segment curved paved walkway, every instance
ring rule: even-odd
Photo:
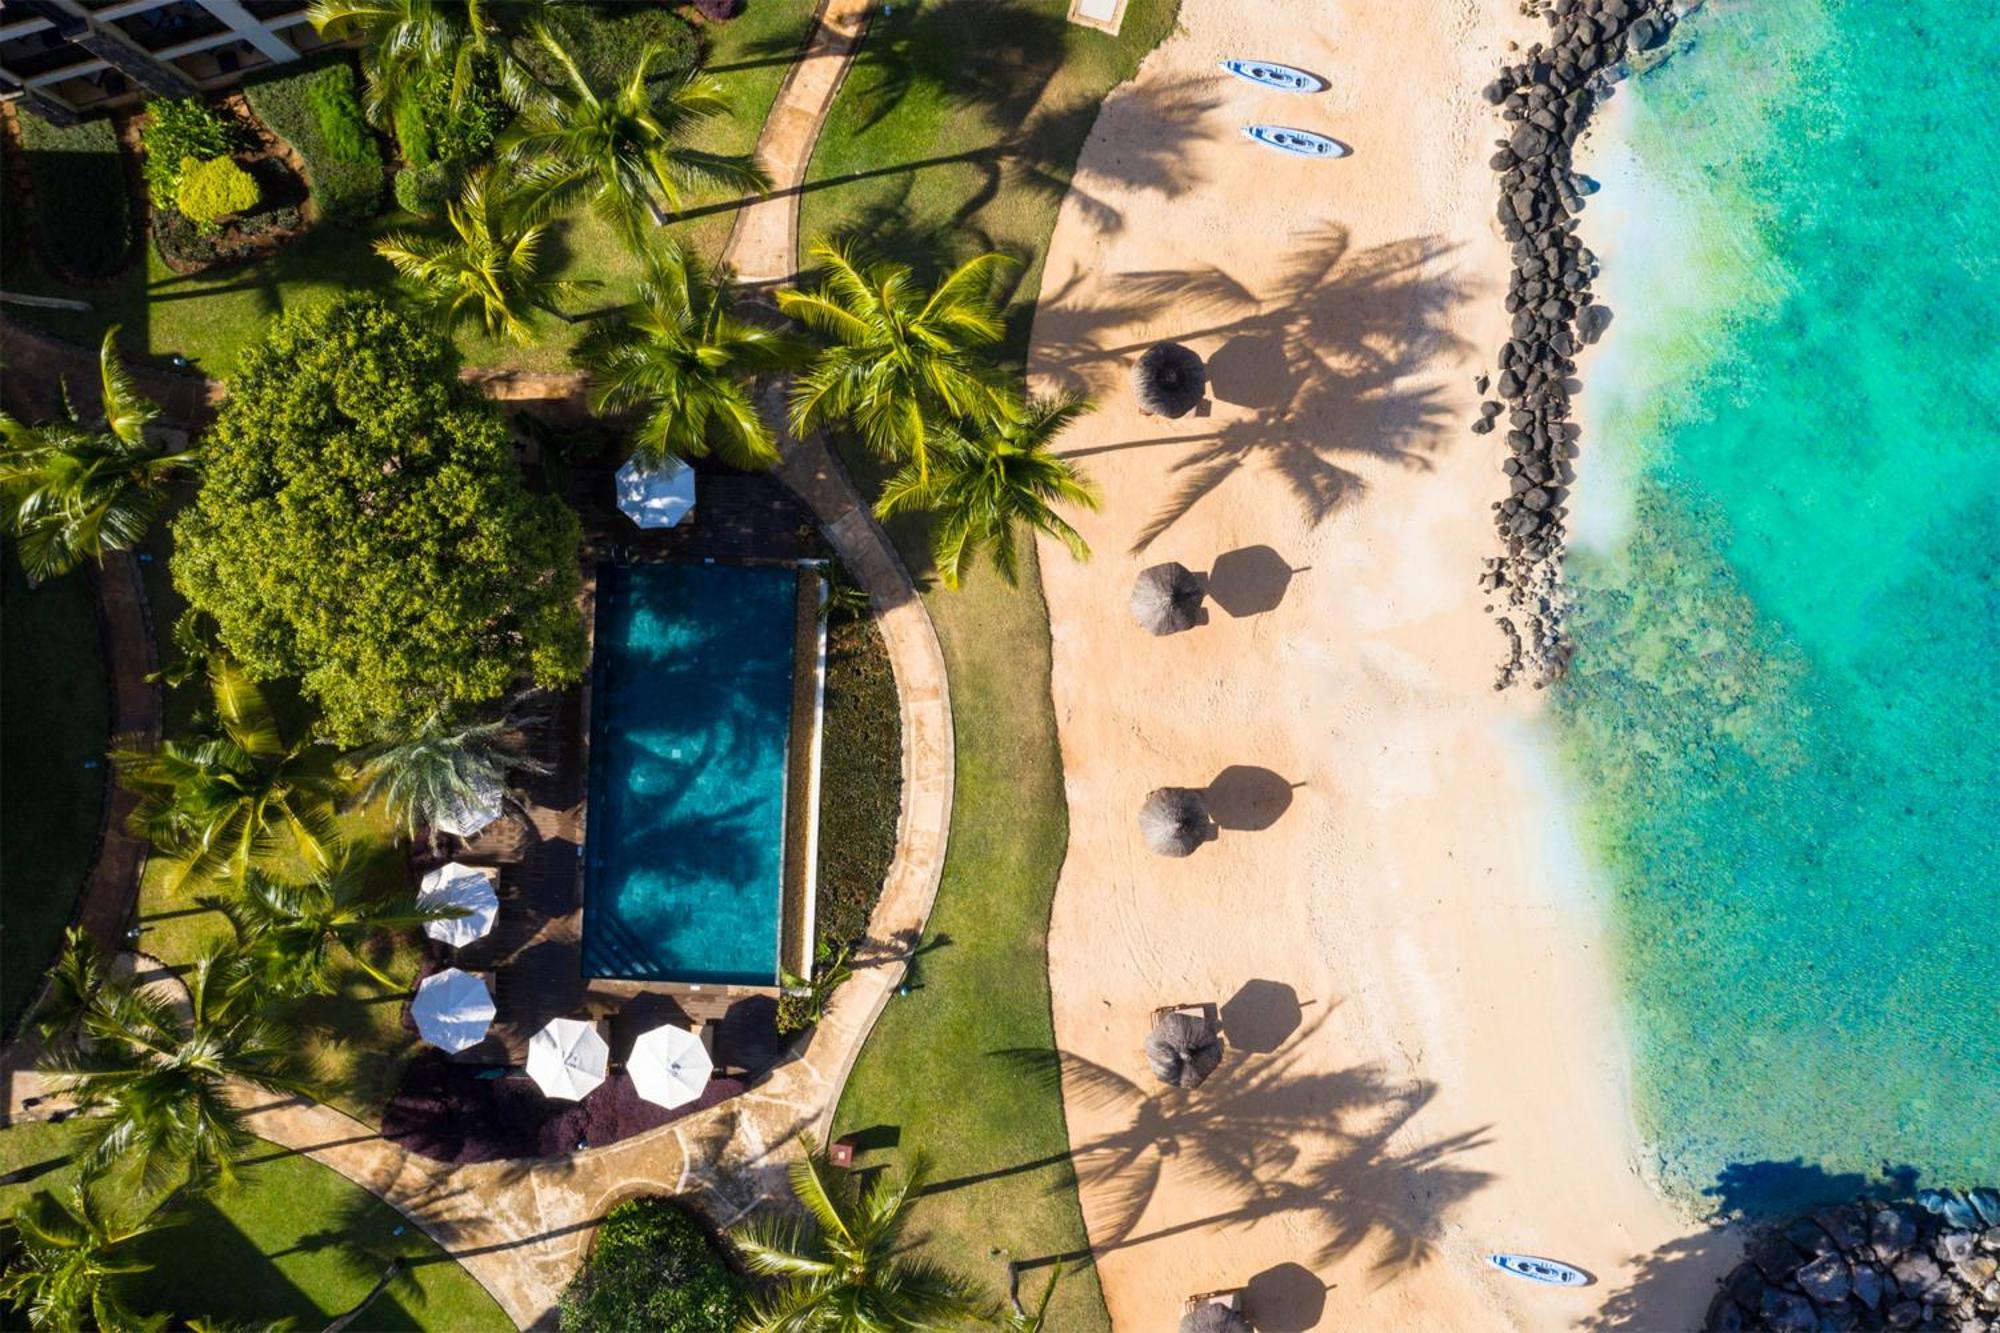
[[[853,979],[839,991],[804,1049],[739,1098],[631,1140],[561,1159],[451,1167],[409,1154],[365,1124],[325,1105],[302,1101],[254,1102],[250,1122],[258,1135],[331,1167],[390,1203],[468,1268],[519,1326],[553,1326],[557,1296],[582,1259],[597,1219],[621,1198],[649,1192],[694,1193],[725,1226],[782,1189],[787,1152],[802,1131],[826,1135],[840,1090],[873,1024],[900,983],[937,893],[948,836],[955,761],[942,649],[909,574],[819,435],[801,441],[788,436],[780,476],[813,508],[829,541],[874,603],[902,705],[904,791],[896,852]],[[872,0],[822,0],[821,22],[775,103],[759,149],[780,184],[771,201],[751,206],[731,237],[727,257],[742,273],[770,282],[795,270],[797,194],[816,134],[872,12]],[[569,399],[582,387],[573,378],[467,374],[494,398]],[[9,1081],[10,1118],[40,1081],[22,1072]],[[193,417],[219,399],[218,385],[188,405]],[[766,409],[782,416],[782,386],[774,386]],[[74,372],[90,355],[73,348],[74,364],[47,368]],[[48,343],[26,334],[45,357]]]

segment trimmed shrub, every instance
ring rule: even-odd
[[[122,270],[130,257],[132,217],[122,152],[114,127],[102,118],[67,127],[53,125],[32,114],[21,114],[17,121],[33,187],[36,233],[43,258],[62,275],[87,281],[110,276]]]
[[[498,77],[490,62],[476,64],[466,99],[455,110],[451,104],[451,81],[443,78],[432,80],[416,95],[399,104],[394,115],[396,135],[404,157],[412,166],[490,158],[499,135],[514,114],[501,97]]]
[[[180,180],[183,160],[201,161],[230,157],[240,145],[237,125],[194,98],[152,101],[140,136],[145,153],[143,172],[155,208],[172,205]]]
[[[565,1290],[560,1301],[561,1333],[622,1333],[642,1329],[652,1333],[713,1333],[734,1328],[747,1310],[744,1280],[731,1268],[703,1225],[668,1198],[646,1197],[619,1204],[605,1217],[584,1267]]]
[[[432,162],[424,165],[408,167],[398,171],[394,179],[394,192],[398,205],[406,212],[418,217],[429,218],[439,216],[457,193],[456,173],[449,163]]]
[[[320,217],[341,221],[354,221],[373,215],[381,205],[383,167],[379,148],[362,115],[356,96],[353,70],[341,62],[245,86],[244,93],[258,118],[296,151],[304,164],[313,203]],[[326,128],[329,121],[337,126],[338,147]]]
[[[175,201],[178,211],[198,226],[211,230],[221,218],[253,209],[260,200],[259,188],[254,178],[230,158],[222,157],[200,162],[190,156],[181,163]]]
[[[585,75],[600,86],[627,78],[646,47],[658,45],[665,53],[656,68],[656,77],[679,73],[700,63],[702,53],[700,36],[686,20],[664,8],[605,5],[557,5],[548,12],[571,55]],[[563,82],[564,74],[539,43],[523,42],[517,52],[523,61],[543,82]]]

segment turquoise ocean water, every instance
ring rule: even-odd
[[[1617,321],[1586,375],[1589,442],[1570,575],[1579,658],[1557,701],[1566,765],[1584,801],[1586,841],[1608,894],[1630,1009],[1637,1111],[1668,1188],[1736,1208],[1769,1209],[1914,1174],[1920,1186],[2000,1182],[2000,354],[2000,18],[1962,0],[1737,0],[1709,5],[1684,23],[1674,57],[1620,91],[1617,141],[1593,166],[1608,184],[1584,224],[1616,228],[1604,289]]]

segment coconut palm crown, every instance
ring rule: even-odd
[[[645,49],[625,79],[615,87],[597,87],[550,29],[538,27],[534,34],[561,72],[560,81],[525,98],[517,120],[502,140],[507,159],[517,165],[522,203],[531,219],[546,220],[587,202],[636,250],[643,249],[649,224],[664,224],[693,188],[708,186],[745,190],[768,189],[769,177],[749,156],[716,154],[687,147],[681,140],[696,125],[727,113],[728,103],[717,84],[692,70],[656,77],[665,49],[656,44]]]
[[[373,247],[417,290],[418,296],[447,331],[477,318],[489,336],[524,345],[533,341],[534,331],[526,315],[536,308],[562,316],[557,304],[577,292],[580,283],[544,277],[542,246],[546,225],[519,222],[492,186],[489,170],[482,169],[467,176],[458,198],[445,206],[450,235],[438,237],[393,233],[375,242]]]
[[[158,415],[158,408],[141,396],[116,354],[116,325],[106,332],[99,357],[104,421],[100,427],[79,414],[64,386],[64,419],[34,428],[0,412],[0,522],[19,539],[22,567],[36,579],[60,575],[85,560],[136,545],[160,510],[168,483],[194,466],[195,451],[167,452],[146,437],[146,428]]]
[[[285,884],[255,870],[248,871],[237,894],[231,897],[205,895],[197,900],[230,920],[239,947],[257,967],[263,983],[273,994],[287,997],[334,994],[340,987],[343,962],[359,969],[387,991],[406,990],[407,985],[382,971],[363,954],[364,945],[378,932],[413,929],[433,921],[465,914],[463,908],[420,908],[409,891],[386,895],[371,893],[358,864],[344,858],[303,884]]]
[[[1080,533],[1055,510],[1058,503],[1095,510],[1099,494],[1073,463],[1053,453],[1053,441],[1075,420],[1092,409],[1089,401],[1078,393],[1052,397],[1004,402],[989,420],[968,431],[949,425],[934,432],[928,475],[912,460],[886,483],[876,510],[882,517],[913,508],[932,511],[932,555],[941,580],[955,590],[979,552],[988,551],[996,569],[1010,585],[1018,581],[1020,532],[1024,528],[1061,541],[1077,559],[1087,559],[1090,551]]]
[[[598,413],[640,409],[646,412],[634,436],[634,453],[646,467],[656,467],[669,457],[689,459],[715,452],[734,467],[767,468],[779,459],[773,428],[760,415],[751,391],[756,376],[802,364],[809,349],[794,336],[738,318],[732,311],[729,270],[711,271],[697,255],[675,241],[649,248],[635,309],[623,318],[594,326],[577,345],[575,359],[592,372],[591,406]]]
[[[151,1267],[118,1253],[130,1241],[185,1219],[155,1212],[133,1223],[114,1221],[101,1198],[102,1188],[87,1175],[75,1176],[60,1193],[42,1189],[20,1204],[9,1221],[17,1241],[13,1256],[0,1280],[0,1302],[26,1314],[31,1329],[77,1330],[89,1323],[102,1330],[138,1329],[165,1325],[137,1314],[125,1304],[118,1289],[119,1278]]]
[[[324,770],[305,742],[287,744],[262,692],[233,660],[218,652],[210,657],[208,674],[217,730],[209,735],[165,740],[152,752],[117,752],[122,782],[140,797],[130,825],[170,858],[172,886],[222,879],[240,879],[250,867],[291,847],[316,867],[330,864],[336,833],[332,812],[342,784]]]
[[[736,1244],[752,1272],[779,1280],[775,1290],[752,1300],[752,1313],[741,1327],[749,1333],[845,1333],[850,1330],[922,1330],[948,1328],[993,1316],[998,1306],[973,1283],[908,1252],[903,1233],[926,1174],[921,1158],[912,1159],[898,1182],[877,1177],[858,1187],[851,1176],[833,1170],[808,1136],[804,1154],[789,1168],[793,1190],[809,1216],[805,1222],[770,1216],[736,1233]]]
[[[1015,262],[1003,253],[985,253],[958,267],[927,293],[907,265],[887,261],[860,266],[846,247],[822,241],[810,249],[823,274],[818,291],[782,290],[776,294],[781,310],[829,340],[812,365],[794,384],[791,401],[792,429],[801,435],[830,421],[844,418],[884,458],[914,461],[920,477],[928,474],[931,439],[941,424],[988,414],[999,397],[998,378],[984,361],[984,350],[1002,338],[1005,326],[989,295],[995,273]]]
[[[76,1157],[87,1170],[117,1168],[131,1171],[145,1190],[154,1193],[185,1179],[195,1188],[234,1182],[236,1161],[254,1141],[232,1089],[243,1084],[276,1093],[302,1093],[302,1084],[287,1071],[295,1037],[268,1021],[255,963],[240,951],[226,945],[211,947],[181,974],[187,997],[169,993],[171,983],[140,986],[131,974],[106,974],[76,1018],[78,1033],[45,1057],[41,1067],[80,1110]]]
[[[362,801],[381,800],[410,837],[420,827],[435,826],[440,818],[477,807],[504,790],[511,771],[546,773],[549,766],[522,753],[516,724],[506,719],[463,722],[447,712],[434,711],[407,733],[351,753],[343,762],[342,774],[355,785],[355,796]]]

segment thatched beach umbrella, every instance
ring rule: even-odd
[[[1183,1316],[1179,1326],[1179,1333],[1253,1333],[1252,1325],[1242,1313],[1225,1305],[1209,1302],[1197,1307]]]
[[[1168,562],[1142,570],[1134,584],[1129,603],[1131,611],[1141,628],[1156,636],[1169,634],[1189,629],[1198,623],[1204,592],[1200,579],[1178,562]]]
[[[1162,1014],[1145,1041],[1145,1053],[1152,1072],[1161,1082],[1187,1090],[1198,1087],[1219,1065],[1223,1052],[1219,1035],[1205,1017],[1179,1011]]]
[[[1199,405],[1205,395],[1206,379],[1203,361],[1197,353],[1179,343],[1165,342],[1150,347],[1135,364],[1132,377],[1134,393],[1143,413],[1175,418],[1185,415]]]
[[[1139,814],[1139,825],[1143,840],[1151,851],[1164,856],[1185,857],[1213,836],[1214,826],[1207,812],[1200,792],[1192,789],[1163,787],[1149,794]]]

